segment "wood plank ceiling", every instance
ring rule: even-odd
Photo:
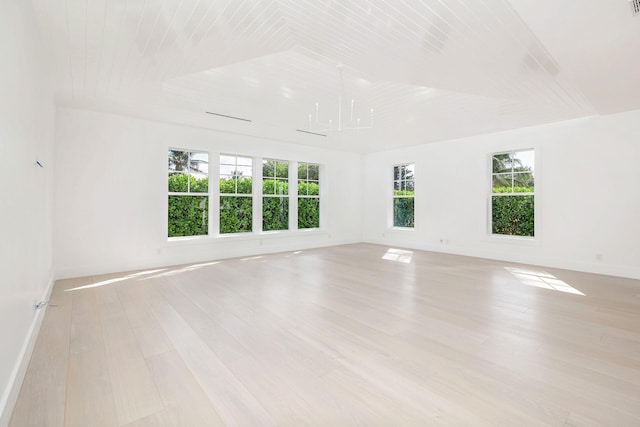
[[[50,50],[57,102],[61,105],[111,111],[356,152],[370,152],[640,107],[640,89],[629,83],[627,91],[611,91],[613,96],[601,96],[614,83],[594,78],[604,65],[632,70],[621,78],[630,80],[640,72],[637,44],[629,43],[606,62],[601,57],[619,40],[640,40],[640,19],[631,18],[626,1],[616,0],[606,9],[595,0],[567,2],[583,6],[573,17],[583,26],[573,25],[586,33],[615,31],[618,36],[589,50],[571,51],[567,46],[580,44],[579,34],[563,34],[560,21],[545,27],[541,16],[554,10],[554,4],[547,1],[542,11],[533,7],[534,0],[475,0],[33,0],[41,34]],[[353,125],[359,116],[366,126],[373,108],[375,131],[329,132],[326,138],[298,133],[295,129],[310,129],[309,118],[318,102],[320,120],[337,124],[338,96],[343,96],[343,126],[351,122],[350,99],[354,99]],[[204,114],[208,111],[246,118],[252,122],[240,122]],[[603,28],[586,25],[599,19],[606,24]],[[341,79],[337,64],[344,64]]]

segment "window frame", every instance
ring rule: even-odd
[[[540,183],[540,176],[539,147],[525,147],[492,152],[488,156],[488,189],[487,214],[487,232],[490,238],[497,240],[502,240],[527,243],[534,243],[538,241],[540,237],[539,232],[539,219],[540,193],[539,189]],[[534,205],[533,222],[533,236],[527,236],[508,234],[501,234],[493,233],[493,197],[512,197],[514,196],[529,196],[533,197]],[[515,155],[515,153],[533,151],[533,169],[529,172],[514,172],[513,167],[511,172],[502,172],[494,173],[493,168],[493,160],[496,155],[507,154]],[[515,174],[530,173],[533,179],[533,191],[529,192],[517,192],[513,191],[515,184]],[[512,192],[504,193],[497,193],[493,191],[494,179],[494,175],[504,175],[511,174],[511,184]]]
[[[262,157],[258,155],[246,154],[231,154],[205,148],[198,144],[190,148],[182,148],[166,144],[164,153],[165,159],[170,155],[170,150],[191,153],[202,153],[208,156],[208,192],[168,192],[164,202],[164,211],[163,215],[164,235],[168,246],[199,244],[204,244],[217,240],[221,241],[229,239],[238,240],[248,240],[303,235],[309,235],[326,233],[325,226],[326,205],[323,201],[325,197],[325,165],[317,162],[300,162],[296,160],[286,160],[279,156]],[[288,229],[263,231],[263,200],[270,195],[263,194],[263,160],[288,163],[288,193],[272,197],[286,197],[288,202]],[[169,237],[169,194],[170,195],[199,196],[207,197],[208,225],[206,234]],[[221,233],[221,197],[234,197],[238,196],[250,198],[252,206],[251,231],[242,231],[227,233]],[[234,164],[227,163],[237,170],[239,157],[251,161],[251,167],[242,164],[246,170],[251,170],[251,193],[238,193],[237,183],[233,193],[221,193],[220,188],[220,177],[229,178],[231,172],[220,165],[224,156],[233,157]],[[318,227],[310,228],[298,228],[298,200],[303,198],[316,198],[318,202]],[[309,179],[308,174],[306,181],[318,183],[318,195],[298,195],[298,164],[314,165],[318,167],[318,179]],[[165,183],[169,175],[165,168]],[[169,172],[175,172],[169,168]]]
[[[415,194],[416,189],[415,170],[415,162],[403,162],[401,163],[393,164],[391,170],[392,179],[391,180],[391,192],[392,196],[390,221],[392,229],[399,230],[412,231],[416,229],[416,222],[415,207],[416,203]],[[396,199],[402,199],[405,198],[409,198],[413,199],[413,226],[409,227],[405,226],[400,226],[395,224],[395,204]],[[405,169],[409,166],[413,167],[412,173],[413,172],[411,181],[413,184],[413,195],[395,195],[396,186],[396,182],[405,183],[410,180],[405,179],[396,179],[395,174],[395,168],[400,167],[404,167]]]
[[[211,162],[211,154],[208,150],[204,149],[191,148],[191,149],[168,146],[166,150],[168,160],[171,151],[186,152],[188,157],[187,160],[187,192],[182,192],[170,191],[168,187],[168,178],[174,171],[173,175],[183,174],[181,171],[171,170],[168,164],[167,169],[167,195],[165,213],[165,235],[169,241],[178,240],[183,240],[207,238],[212,237],[211,218],[211,172],[210,168]],[[202,197],[206,198],[207,225],[205,234],[177,236],[169,236],[169,201],[171,197]],[[192,153],[206,154],[207,158],[207,170],[206,175],[208,184],[207,191],[203,192],[195,192],[191,191],[191,183],[189,177],[193,176],[191,169],[191,157]]]
[[[255,223],[256,205],[255,188],[256,184],[255,175],[256,157],[248,155],[233,154],[225,153],[219,153],[217,162],[218,166],[218,178],[216,183],[218,187],[216,208],[217,212],[217,224],[218,236],[227,236],[244,235],[256,233],[255,229],[256,227]],[[251,229],[247,231],[229,232],[222,232],[220,225],[220,215],[222,206],[221,197],[248,197],[251,202]],[[220,181],[224,177],[233,177],[233,175],[223,174],[221,170],[223,156],[229,157],[233,157],[235,162],[234,165],[225,163],[224,166],[234,166],[237,170],[238,166],[249,167],[251,170],[251,192],[247,193],[238,193],[237,175],[236,177],[235,188],[235,193],[224,193],[220,191]],[[252,165],[238,165],[238,158],[250,159]]]
[[[295,172],[296,181],[295,190],[296,219],[295,222],[297,230],[307,231],[320,230],[323,228],[323,207],[322,197],[323,187],[322,182],[323,170],[322,165],[318,163],[306,162],[297,162]],[[299,228],[300,216],[299,207],[300,199],[318,199],[318,227]],[[299,194],[298,186],[300,182],[305,182],[308,184],[312,182],[317,183],[318,187],[318,195],[308,195],[308,189],[306,195]],[[316,180],[309,179],[309,166],[316,166],[318,171],[318,179]],[[305,180],[299,177],[299,167],[306,164],[307,168],[307,172]]]
[[[291,204],[292,204],[290,195],[291,191],[291,165],[292,161],[272,158],[260,158],[260,192],[259,196],[261,200],[260,204],[261,216],[261,225],[260,229],[262,233],[277,233],[291,231],[291,222],[290,218],[291,214]],[[273,198],[282,198],[287,200],[285,200],[287,207],[287,219],[286,224],[287,228],[275,230],[264,230],[264,197]],[[277,188],[277,184],[274,185],[274,194],[264,193],[264,181],[267,179],[271,179],[275,182],[282,181],[286,181],[287,185],[287,192],[282,194],[276,194]],[[269,161],[274,162],[274,173],[272,177],[268,177],[264,175],[264,163]],[[287,178],[277,177],[277,167],[278,163],[285,163],[287,168]]]

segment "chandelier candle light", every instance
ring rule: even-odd
[[[315,114],[311,112],[308,116],[309,122],[309,131],[318,132],[328,132],[330,133],[335,130],[340,132],[345,131],[355,130],[358,132],[362,129],[369,129],[373,128],[373,108],[370,108],[370,120],[367,126],[362,126],[360,117],[356,117],[354,122],[354,111],[355,103],[354,99],[351,99],[350,104],[350,109],[348,122],[343,127],[343,119],[342,115],[343,109],[343,100],[345,92],[344,87],[344,81],[342,72],[345,67],[341,64],[336,67],[339,72],[341,88],[341,92],[338,98],[337,128],[334,127],[333,120],[329,118],[328,123],[324,123],[319,120],[319,102],[315,102]]]

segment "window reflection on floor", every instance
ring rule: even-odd
[[[551,274],[543,271],[526,270],[526,269],[510,267],[504,267],[508,271],[522,283],[526,285],[546,289],[567,293],[585,296],[586,295],[565,282],[557,278]]]
[[[408,264],[412,261],[413,251],[404,250],[391,248],[383,255],[382,259],[387,260]]]

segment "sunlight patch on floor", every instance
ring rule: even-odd
[[[526,285],[546,289],[567,293],[585,296],[585,294],[579,291],[565,282],[546,272],[540,271],[528,270],[520,268],[508,267],[504,267],[508,271],[522,283]]]
[[[80,290],[94,288],[103,286],[131,279],[139,278],[141,276],[148,275],[161,272],[167,270],[164,268],[162,269],[150,270],[136,273],[132,273],[125,276],[106,280],[77,287],[65,290],[65,292],[75,291]]]
[[[304,251],[298,250],[300,251],[295,251],[289,254],[284,255],[285,258],[288,258],[294,255],[297,255],[303,252]]]
[[[390,248],[382,257],[382,259],[397,262],[408,264],[411,262],[414,251],[403,250],[401,249]]]
[[[146,278],[141,280],[153,279],[159,277],[168,277],[173,276],[187,272],[193,271],[201,268],[215,265],[220,263],[223,261],[213,261],[209,262],[188,265],[181,268],[176,268],[160,274]]]
[[[259,256],[254,256],[246,257],[239,260],[241,261],[247,261],[261,259],[265,256],[261,255],[257,255]]]

